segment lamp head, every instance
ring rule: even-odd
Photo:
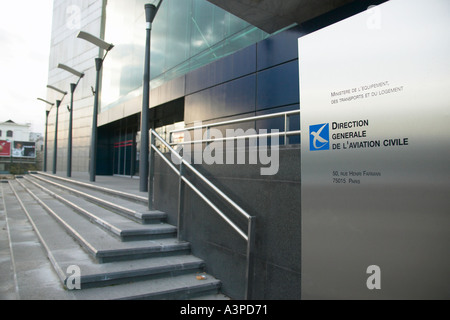
[[[109,51],[115,46],[112,44],[108,43],[101,39],[86,32],[82,31],[81,30],[77,36],[77,38],[79,38],[85,40],[97,46],[102,49],[107,50],[105,51]]]
[[[54,90],[64,95],[67,95],[67,92],[59,89],[53,86],[49,85],[47,85],[47,88]]]
[[[153,0],[146,4],[145,3],[146,21],[148,23],[153,23],[153,21],[162,3],[162,0]]]
[[[55,106],[53,105],[55,104],[48,101],[41,98],[37,98],[37,100],[44,102],[51,106]]]
[[[80,78],[83,78],[85,74],[74,69],[70,67],[63,64],[58,64],[58,68],[59,68],[71,73],[76,76]]]

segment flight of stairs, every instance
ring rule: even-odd
[[[1,184],[7,216],[11,208],[11,214],[23,214],[31,225],[63,287],[65,292],[70,292],[70,299],[90,300],[95,299],[229,299],[220,293],[221,282],[205,272],[205,262],[191,254],[189,242],[177,241],[177,227],[165,223],[166,213],[148,210],[145,198],[72,180],[42,173],[31,173]],[[18,218],[10,218],[11,222]]]

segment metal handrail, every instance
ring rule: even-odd
[[[300,110],[295,110],[291,111],[283,112],[269,114],[238,119],[224,121],[211,124],[206,124],[204,125],[191,127],[180,129],[169,131],[172,133],[181,132],[191,130],[200,129],[225,125],[240,123],[258,120],[262,120],[266,119],[275,118],[283,116],[288,116],[296,114],[300,114]]]
[[[228,224],[247,242],[247,254],[246,283],[245,296],[249,301],[252,297],[253,291],[254,269],[255,223],[256,217],[250,215],[218,188],[174,150],[155,130],[151,129],[150,132],[151,143],[150,156],[148,204],[150,210],[154,210],[154,165],[155,153],[159,155],[179,177],[178,212],[178,238],[181,242],[183,234],[183,220],[184,198],[184,185],[188,186],[197,194]],[[217,194],[244,217],[248,223],[248,227],[247,234],[243,231],[232,221],[196,187],[184,176],[185,167],[192,172],[205,183]],[[175,165],[168,160],[155,144],[155,139],[159,140],[180,162],[180,169],[177,169]]]
[[[203,143],[216,142],[232,140],[245,139],[250,139],[263,137],[284,136],[298,135],[301,134],[301,130],[294,130],[296,131],[280,132],[272,132],[268,133],[251,135],[235,136],[231,137],[213,138],[199,140],[187,141],[170,143],[170,147],[171,146],[190,144],[196,144]]]
[[[289,125],[289,117],[295,115],[300,115],[300,110],[291,110],[293,111],[282,112],[264,115],[250,117],[238,119],[223,121],[215,123],[196,126],[180,129],[173,130],[169,132],[169,141],[171,146],[188,144],[205,143],[230,140],[235,139],[244,139],[262,137],[275,136],[279,136],[284,135],[284,140],[285,146],[287,143],[287,137],[293,135],[297,135],[301,134],[301,130],[288,131]],[[193,141],[181,142],[172,143],[172,137],[174,133],[185,132],[196,130],[202,130],[206,128],[207,130],[213,127],[236,124],[241,123],[260,120],[278,118],[280,117],[284,117],[284,132],[274,132],[263,134],[241,136],[210,139],[206,139]]]
[[[219,122],[215,123],[174,130],[170,131],[169,139],[169,143],[164,140],[153,128],[150,135],[151,143],[150,153],[149,184],[148,200],[150,210],[154,210],[154,162],[155,154],[158,154],[166,163],[179,177],[178,210],[178,239],[182,240],[183,233],[184,186],[187,185],[202,199],[230,226],[247,242],[247,256],[245,296],[248,300],[252,298],[253,294],[254,271],[255,257],[255,225],[256,217],[250,215],[232,200],[181,156],[172,146],[188,144],[205,143],[238,139],[249,139],[261,137],[284,136],[284,142],[287,146],[288,136],[301,134],[301,130],[289,131],[289,116],[300,114],[300,110],[283,112]],[[277,118],[284,117],[284,132],[275,132],[259,134],[252,134],[230,137],[210,139],[208,134],[207,139],[200,140],[172,143],[172,138],[174,133],[203,129],[209,130],[210,128],[247,122],[268,119]],[[248,221],[248,229],[246,233],[242,230],[232,221],[210,200],[195,186],[183,175],[186,169],[192,172],[212,190],[224,200],[229,205],[242,215]],[[180,168],[179,169],[160,151],[156,145],[156,139],[169,150],[170,154],[178,159]]]
[[[156,146],[152,145],[152,148],[166,163],[174,172],[176,174],[187,184],[211,207],[234,229],[241,235],[241,237],[248,241],[248,236],[241,230],[219,209],[208,199],[185,177],[181,175],[180,171],[175,167],[171,161],[167,159],[164,155]],[[245,218],[249,219],[252,218],[244,212],[247,217]]]

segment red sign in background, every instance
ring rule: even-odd
[[[0,141],[0,157],[10,157],[11,155],[11,143],[7,141],[1,140]]]

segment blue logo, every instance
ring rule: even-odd
[[[325,124],[314,125],[310,126],[310,151],[316,151],[329,150],[330,146],[329,141],[329,124],[327,123]]]

